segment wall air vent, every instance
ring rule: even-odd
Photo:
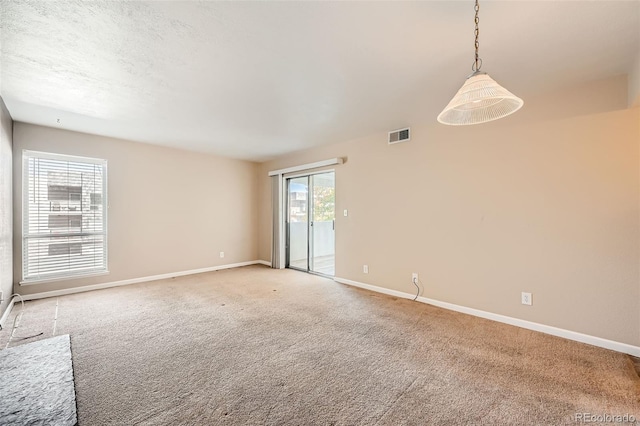
[[[410,128],[404,128],[406,129],[401,129],[389,132],[389,136],[388,143],[390,144],[394,144],[407,141],[410,140]]]

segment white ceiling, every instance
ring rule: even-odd
[[[473,58],[473,1],[374,2],[141,2],[23,1],[2,0],[1,75],[0,92],[14,120],[258,161],[314,145],[333,143],[426,122],[433,122],[469,73]],[[484,70],[522,99],[542,91],[627,73],[640,49],[640,1],[480,1],[480,55],[484,61]]]

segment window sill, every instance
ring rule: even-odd
[[[73,275],[59,276],[54,277],[37,279],[33,279],[21,281],[19,283],[20,286],[27,286],[32,285],[43,284],[53,282],[69,280],[91,277],[103,275],[108,275],[110,272],[107,270],[103,271],[93,272],[90,273]]]

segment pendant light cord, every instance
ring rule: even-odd
[[[478,54],[479,48],[479,4],[478,0],[475,0],[475,61],[472,67],[472,71],[475,73],[479,72],[482,65],[482,59],[479,58],[479,52]]]

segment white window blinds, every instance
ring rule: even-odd
[[[106,272],[107,268],[107,206],[106,201],[107,165],[106,160],[29,151],[23,151],[23,283]]]

